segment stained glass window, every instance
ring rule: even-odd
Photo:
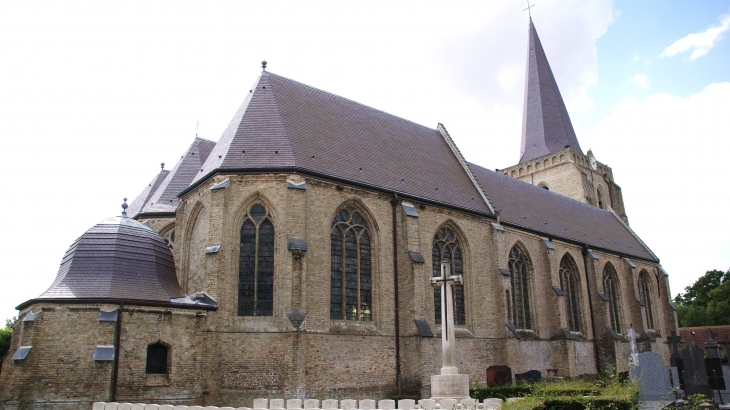
[[[644,303],[645,314],[646,324],[647,329],[654,329],[654,314],[653,309],[651,289],[649,285],[649,276],[646,270],[642,270],[639,276],[639,288],[640,298]]]
[[[512,295],[512,320],[517,329],[531,329],[531,318],[529,292],[528,273],[529,263],[525,252],[521,250],[518,246],[514,246],[510,251],[509,266]]]
[[[567,253],[561,260],[559,272],[560,273],[561,289],[565,295],[566,309],[566,314],[568,321],[568,327],[570,331],[579,332],[581,331],[579,296],[580,294],[577,265],[572,257]]]
[[[238,316],[273,316],[274,261],[274,227],[266,210],[262,205],[256,204],[251,207],[241,228],[240,235]]]
[[[604,294],[608,299],[609,314],[611,326],[615,331],[619,333],[621,332],[620,313],[620,305],[619,284],[616,272],[612,265],[609,263],[605,265],[603,272],[603,282]]]
[[[351,208],[346,208],[338,212],[332,224],[331,237],[331,283],[330,306],[330,318],[340,320],[368,321],[372,320],[372,296],[371,241],[366,222],[359,212]]]
[[[168,374],[168,347],[159,342],[147,346],[146,374]]]
[[[434,243],[432,249],[432,261],[433,277],[441,277],[441,262],[446,261],[452,261],[451,275],[464,275],[463,262],[462,254],[459,243],[451,229],[447,228],[441,228],[434,237]],[[464,291],[463,285],[455,285],[453,288],[453,300],[454,304],[453,308],[455,325],[465,325],[465,314]],[[435,324],[442,324],[441,309],[441,287],[434,287],[434,302]]]

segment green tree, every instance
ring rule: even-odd
[[[684,294],[679,294],[675,297],[680,327],[725,325],[730,324],[730,270],[724,272],[717,270],[711,270],[697,280],[693,285],[686,287]]]
[[[6,319],[6,323],[4,328],[0,329],[0,359],[4,358],[5,355],[9,349],[12,335],[12,326],[17,320],[16,316],[11,319]]]

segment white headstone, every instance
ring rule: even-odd
[[[216,406],[207,406],[202,409],[204,410],[220,410],[220,408]]]
[[[631,327],[627,333],[626,338],[630,341],[631,351],[631,357],[632,361],[629,365],[637,366],[639,363],[639,355],[637,351],[636,339],[638,339],[639,335],[638,333],[634,331],[633,327]]]
[[[269,403],[269,409],[284,409],[285,407],[285,403],[284,399],[271,399]]]
[[[414,410],[416,405],[416,404],[415,400],[409,399],[405,399],[403,400],[399,400],[398,403],[398,409],[403,410]]]
[[[315,399],[305,399],[304,402],[304,409],[319,409],[319,400]]]
[[[322,401],[322,408],[323,410],[334,409],[338,409],[338,400],[334,399],[327,399]]]
[[[340,407],[344,410],[350,410],[357,409],[357,404],[356,400],[353,400],[350,399],[346,400],[341,400],[340,403]]]
[[[381,400],[377,402],[379,403],[377,408],[383,410],[394,410],[395,408],[395,401],[393,400]]]
[[[145,410],[145,404],[139,403],[135,403],[137,404],[132,404],[131,410]]]
[[[177,406],[173,406],[173,410],[189,410],[189,407],[185,405],[175,405]]]
[[[456,399],[441,399],[439,401],[443,409],[448,410],[457,410],[456,406],[458,402]]]
[[[156,404],[146,404],[145,406],[145,410],[158,410],[160,409],[160,405]]]
[[[251,408],[245,407],[240,407],[238,408],[234,409],[236,410],[252,410]]]
[[[131,410],[132,403],[119,403],[117,409],[118,410]]]
[[[190,406],[186,408],[189,410],[203,410],[203,407],[201,406]]]
[[[502,399],[496,398],[488,398],[483,401],[485,408],[485,410],[501,410],[502,408],[502,403],[503,403]]]
[[[462,399],[460,402],[462,406],[462,409],[467,410],[476,410],[477,408],[477,400],[469,398],[470,399]]]
[[[288,399],[286,402],[286,406],[287,410],[303,409],[302,408],[302,400],[298,399]]]
[[[158,408],[158,410],[172,410],[175,408],[171,405],[160,405]]]
[[[220,410],[237,410],[231,407],[220,407]]]
[[[422,399],[418,401],[418,405],[424,410],[432,410],[436,407],[434,406],[436,405],[435,400],[429,399]]]
[[[357,407],[361,410],[372,410],[376,409],[376,402],[373,400],[365,399],[367,400],[360,400],[359,403],[359,407]]]
[[[253,400],[253,409],[268,409],[268,399],[262,398],[258,398]]]

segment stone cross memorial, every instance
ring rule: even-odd
[[[441,262],[441,276],[432,278],[430,283],[435,287],[441,287],[442,342],[442,362],[441,375],[431,375],[431,398],[436,400],[449,399],[455,399],[459,400],[469,398],[469,376],[460,374],[454,364],[455,333],[454,328],[453,295],[453,286],[463,284],[463,279],[461,275],[450,276],[450,262]]]

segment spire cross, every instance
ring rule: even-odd
[[[442,370],[441,374],[459,374],[453,363],[453,355],[455,344],[453,302],[453,286],[463,284],[463,277],[460,275],[450,275],[450,262],[441,262],[441,276],[431,278],[430,282],[433,287],[441,287],[441,314],[443,326],[442,333]]]
[[[527,0],[527,3],[528,7],[522,11],[528,11],[528,15],[531,19],[531,13],[530,9],[535,6],[535,4],[531,5],[530,6],[529,0]]]

